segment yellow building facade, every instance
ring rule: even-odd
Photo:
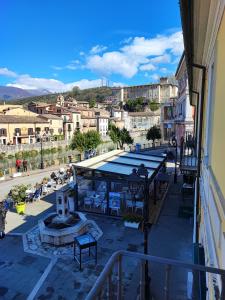
[[[194,233],[194,242],[202,245],[204,249],[205,265],[225,269],[225,164],[224,160],[225,156],[225,1],[204,0],[188,1],[181,0],[181,6],[182,24],[183,28],[186,60],[188,65],[189,80],[190,86],[191,102],[198,107],[198,119],[197,130],[199,153],[199,164],[200,168],[199,177],[199,187],[196,185],[196,201],[198,208],[196,218],[196,236]],[[221,291],[221,280],[219,276],[206,276],[208,290],[206,294],[209,300],[217,299]],[[199,92],[199,98],[195,97]]]

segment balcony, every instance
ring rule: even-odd
[[[176,260],[169,259],[161,257],[146,255],[139,253],[121,250],[114,253],[109,260],[85,300],[106,299],[116,299],[120,300],[125,299],[129,299],[131,294],[126,287],[127,280],[126,275],[126,269],[125,265],[127,259],[131,260],[133,264],[136,263],[139,267],[139,275],[136,279],[136,284],[138,292],[137,299],[144,300],[149,299],[145,292],[145,264],[153,265],[157,266],[158,271],[161,267],[164,272],[164,282],[159,282],[153,278],[158,275],[154,273],[151,279],[150,292],[155,295],[158,291],[159,298],[153,298],[156,299],[163,299],[167,300],[172,299],[178,299],[176,293],[174,296],[174,284],[180,284],[173,281],[174,269],[186,269],[190,275],[190,279],[193,275],[193,279],[188,282],[189,287],[187,290],[188,295],[185,297],[183,294],[179,299],[199,299],[205,299],[206,293],[206,274],[210,276],[213,275],[217,275],[220,279],[221,284],[220,297],[217,299],[225,299],[225,270],[205,266],[197,264],[186,263]],[[133,296],[137,296],[134,293]]]

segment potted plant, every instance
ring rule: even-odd
[[[12,188],[11,191],[11,197],[14,202],[16,209],[17,213],[20,214],[24,214],[26,205],[25,203],[26,193],[26,191],[31,187],[28,185],[20,184],[22,185],[17,185]]]
[[[75,196],[75,191],[76,190],[72,189],[68,192],[68,199],[67,197],[68,201],[69,211],[72,212],[74,212],[74,208]]]
[[[131,213],[124,215],[123,218],[125,227],[128,227],[138,229],[140,225],[143,221],[143,217],[137,214]]]
[[[0,181],[6,180],[5,179],[5,177],[4,172],[1,168],[0,171]]]
[[[44,177],[42,181],[43,184],[47,184],[48,183],[50,179],[48,177]]]

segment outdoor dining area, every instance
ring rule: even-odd
[[[74,179],[76,184],[75,197],[76,210],[121,217],[130,213],[139,215],[143,215],[146,200],[155,204],[160,199],[165,184],[168,184],[168,178],[165,173],[166,169],[165,167],[166,155],[151,155],[144,152],[138,153],[128,152],[121,150],[114,150],[93,158],[74,164],[73,163],[74,173]]]

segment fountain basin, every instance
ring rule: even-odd
[[[43,219],[38,221],[38,225],[40,234],[41,242],[51,244],[55,246],[61,246],[72,243],[74,242],[74,238],[87,232],[87,227],[88,223],[87,219],[84,214],[80,212],[76,212],[76,214],[79,218],[74,223],[72,222],[66,222],[59,226],[60,223],[56,223],[52,226],[49,226],[49,220],[54,219],[56,216],[55,212],[48,215]]]

